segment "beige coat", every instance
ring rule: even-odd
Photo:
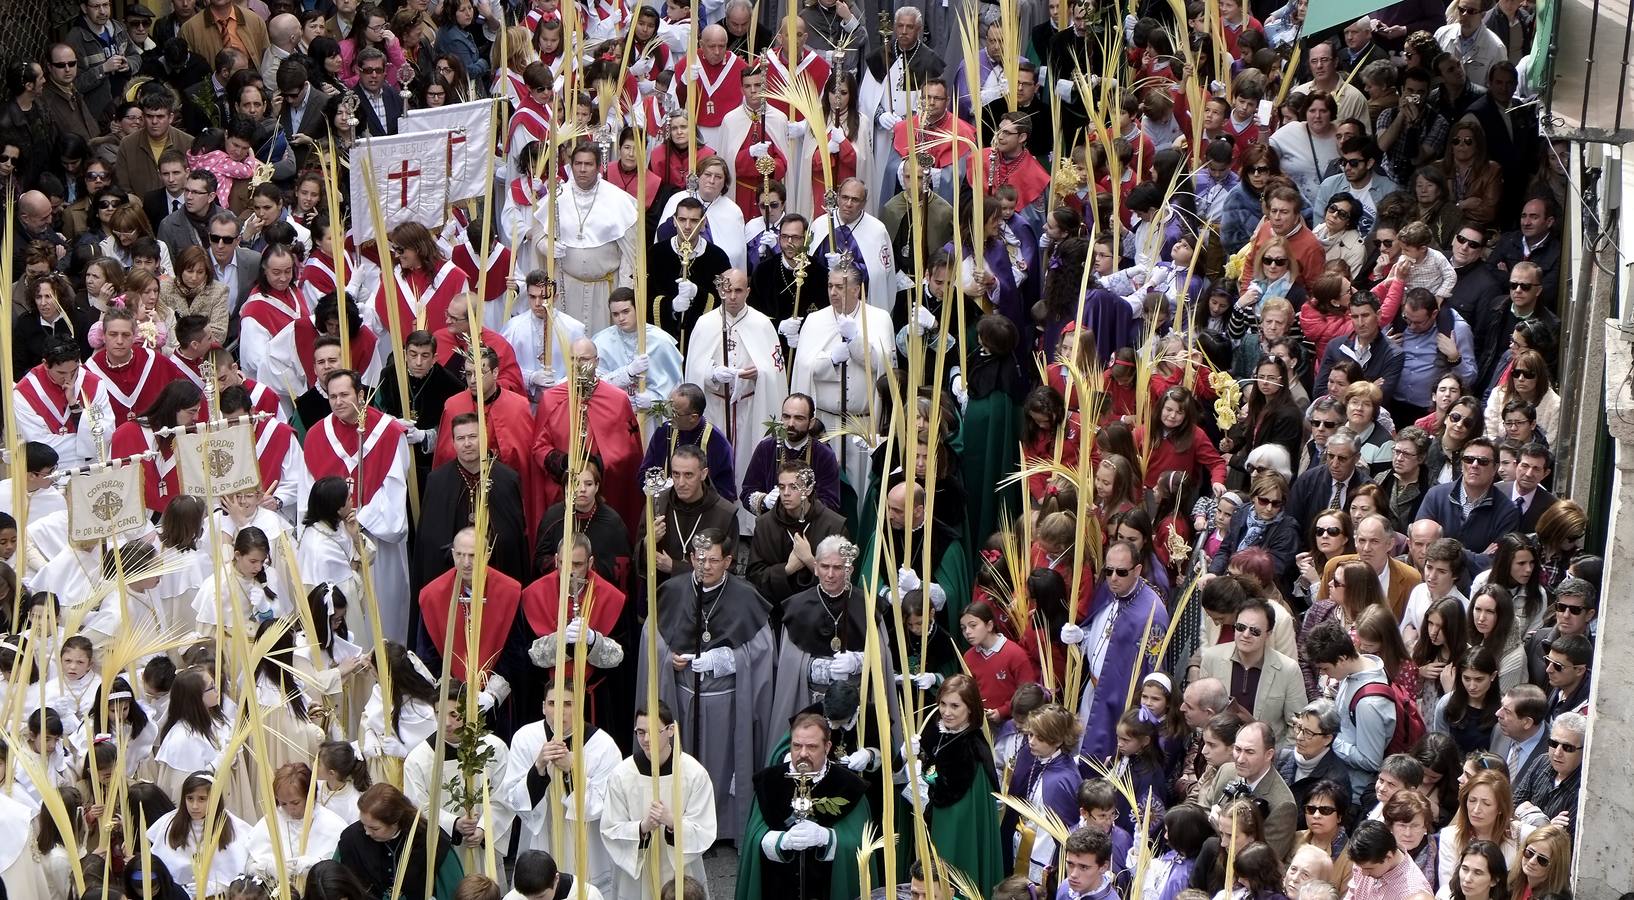
[[[160,300],[162,306],[173,311],[178,319],[183,316],[193,314],[206,316],[210,320],[209,331],[215,341],[224,341],[227,333],[229,313],[227,287],[223,284],[213,281],[205,285],[198,295],[190,301],[180,290],[177,283],[180,276],[178,272],[178,278],[163,283]]]
[[[1252,709],[1255,719],[1265,722],[1274,733],[1278,746],[1289,745],[1289,722],[1307,703],[1304,678],[1296,660],[1267,646]],[[1219,679],[1229,690],[1232,684],[1232,668],[1237,656],[1235,643],[1208,646],[1202,653],[1201,664],[1202,675]]]

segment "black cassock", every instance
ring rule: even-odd
[[[417,427],[425,430],[439,427],[446,401],[452,396],[467,390],[463,380],[445,367],[434,363],[425,377],[417,378],[411,374],[407,375],[409,401],[406,406],[401,402],[393,359],[387,358],[372,404],[396,418],[413,418]],[[428,440],[410,448],[411,456],[415,463],[418,477],[423,487],[431,469],[435,441]],[[405,410],[414,414],[409,416]]]
[[[417,598],[419,589],[453,567],[449,546],[458,531],[474,523],[471,486],[476,481],[455,460],[433,469],[426,480],[419,529],[415,536],[413,589]],[[515,470],[497,461],[491,463],[488,493],[488,511],[489,565],[515,579],[524,586],[529,582],[531,556],[527,544],[520,481]]]
[[[661,227],[659,231],[660,240],[651,246],[647,257],[649,296],[660,301],[657,315],[649,315],[649,321],[680,341],[684,332],[689,334],[710,304],[709,298],[716,293],[715,279],[731,268],[727,255],[716,245],[700,242],[703,248],[692,260],[685,279],[697,286],[698,292],[685,313],[677,315],[672,305],[677,285],[682,279],[680,259],[671,241],[664,238],[665,230]],[[668,232],[673,235],[675,228],[671,225]]]

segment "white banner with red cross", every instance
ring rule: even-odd
[[[455,202],[483,196],[486,181],[491,175],[492,152],[484,153],[484,148],[492,146],[493,100],[478,100],[446,106],[408,111],[400,119],[400,132],[407,133],[447,130],[450,134],[448,145],[449,171],[449,201]]]
[[[398,225],[410,221],[419,222],[435,233],[443,228],[450,200],[449,177],[449,145],[451,131],[442,130],[363,138],[357,141],[350,154],[350,190],[352,230],[359,244],[374,237],[374,221],[369,212],[372,203],[377,201],[388,233]]]

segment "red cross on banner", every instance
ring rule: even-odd
[[[488,165],[493,153],[493,104],[489,101],[470,102],[407,112],[399,122],[402,133],[440,130],[447,132],[448,199],[452,202],[482,196],[489,173]]]
[[[398,170],[387,175],[388,181],[400,181],[401,196],[400,201],[401,206],[409,207],[409,196],[410,180],[423,174],[419,168],[410,169],[411,164],[406,160],[402,160]]]

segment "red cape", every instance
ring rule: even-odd
[[[974,140],[974,127],[951,113],[944,114],[942,123],[927,132],[921,119],[916,118],[915,138],[934,158],[933,167],[943,168],[951,164],[955,156],[966,156],[971,149],[967,142]],[[900,156],[906,158],[908,150],[907,143],[907,121],[897,123],[893,133],[893,147]],[[955,141],[947,140],[950,133],[963,140]]]
[[[152,512],[162,512],[171,500],[181,493],[178,462],[173,445],[168,456],[168,463],[163,459],[143,461],[143,487],[145,506]],[[149,440],[150,434],[140,422],[130,421],[120,425],[114,430],[110,442],[110,456],[115,459],[146,453],[151,449],[165,454],[158,439]],[[161,463],[169,467],[161,477]]]
[[[365,412],[365,440],[371,443],[361,465],[361,476],[358,483],[359,507],[380,491],[391,470],[397,450],[404,438],[404,429],[397,421],[371,406]],[[330,476],[347,477],[351,474],[333,445],[338,444],[341,452],[351,455],[359,452],[360,440],[357,427],[346,425],[330,415],[319,421],[307,434],[303,446],[305,463],[313,481]],[[381,431],[376,438],[376,428]]]
[[[267,491],[283,477],[283,465],[292,441],[297,441],[294,429],[285,423],[270,418],[256,422],[255,431],[257,460],[262,482],[262,490]]]
[[[983,161],[983,178],[990,187],[985,192],[990,195],[1001,185],[1008,184],[1014,186],[1018,193],[1017,208],[1025,208],[1044,195],[1050,183],[1050,176],[1032,154],[1023,147],[1018,159],[1007,163],[997,159],[997,153],[989,150]],[[973,185],[974,168],[966,164],[967,181]]]
[[[732,164],[734,168],[734,198],[747,220],[759,215],[758,200],[762,185],[768,178],[782,181],[786,180],[790,162],[774,141],[768,149],[768,155],[773,161],[773,172],[768,176],[763,176],[756,167],[757,159],[750,154],[752,144],[772,140],[766,129],[766,123],[763,119],[751,126]]]
[[[489,567],[484,586],[482,628],[478,643],[479,671],[491,672],[510,633],[521,598],[521,590],[517,580]],[[429,583],[420,591],[419,603],[424,625],[432,643],[444,657],[450,654],[446,638],[450,603],[452,599],[457,569],[451,569]],[[466,670],[465,641],[464,637],[468,622],[467,609],[463,605],[455,613],[455,635],[450,672],[457,678],[464,680]]]
[[[633,537],[643,506],[640,465],[645,453],[638,424],[626,393],[604,382],[599,381],[588,399],[589,451],[600,456],[604,467],[601,491],[603,498],[620,516]],[[540,397],[534,423],[533,456],[542,464],[553,450],[568,451],[573,426],[568,407],[568,384],[564,382],[548,390]],[[563,498],[562,484],[543,472],[534,482],[534,509],[544,510]]]
[[[741,57],[728,52],[718,67],[702,61],[704,71],[696,108],[694,127],[717,127],[728,112],[742,105],[741,74],[745,66]],[[684,54],[675,67],[677,95],[682,109],[688,109],[688,92],[691,86],[684,79],[691,62]]]
[[[168,383],[184,376],[170,358],[153,352],[140,345],[134,345],[132,360],[124,366],[115,368],[108,364],[105,349],[98,349],[87,363],[87,367],[107,384],[107,395],[117,423],[122,424],[131,420],[148,409]]]
[[[315,342],[319,336],[316,326],[311,319],[303,317],[292,322],[294,330],[292,335],[297,356],[305,374],[305,386],[316,386],[315,375],[312,368]],[[351,354],[350,368],[360,374],[366,372],[374,356],[377,340],[376,336],[366,328],[359,328],[356,333],[348,335]]]
[[[523,396],[502,387],[487,405],[485,410],[489,447],[499,461],[516,470],[523,492],[525,519],[531,529],[536,525],[537,517],[542,511],[529,509],[526,504],[531,497],[530,487],[535,478],[537,467],[532,455],[533,439],[532,414],[528,400]],[[455,459],[455,450],[452,442],[451,423],[457,415],[475,412],[474,397],[467,391],[448,397],[439,426],[432,466],[440,466]]]
[[[480,333],[481,344],[495,350],[499,365],[498,380],[501,387],[520,394],[526,394],[525,382],[517,362],[514,350],[504,337],[484,326]],[[464,327],[457,337],[450,327],[443,326],[434,330],[438,363],[447,367],[455,354],[462,346],[469,333]],[[458,377],[463,377],[461,372],[453,372]]]
[[[534,635],[542,637],[556,632],[558,625],[558,606],[561,570],[557,569],[536,580],[522,592],[522,611]],[[627,597],[592,568],[590,572],[591,584],[588,589],[590,610],[588,622],[591,629],[605,635],[617,626]]]
[[[469,283],[464,271],[450,261],[444,261],[436,273],[429,274],[423,269],[405,273],[396,267],[392,267],[397,276],[397,302],[399,313],[398,329],[401,337],[418,328],[435,330],[446,326],[446,309],[454,297],[467,291]],[[372,300],[383,334],[391,329],[383,276]],[[423,302],[423,322],[417,322],[409,297],[421,298]]]

